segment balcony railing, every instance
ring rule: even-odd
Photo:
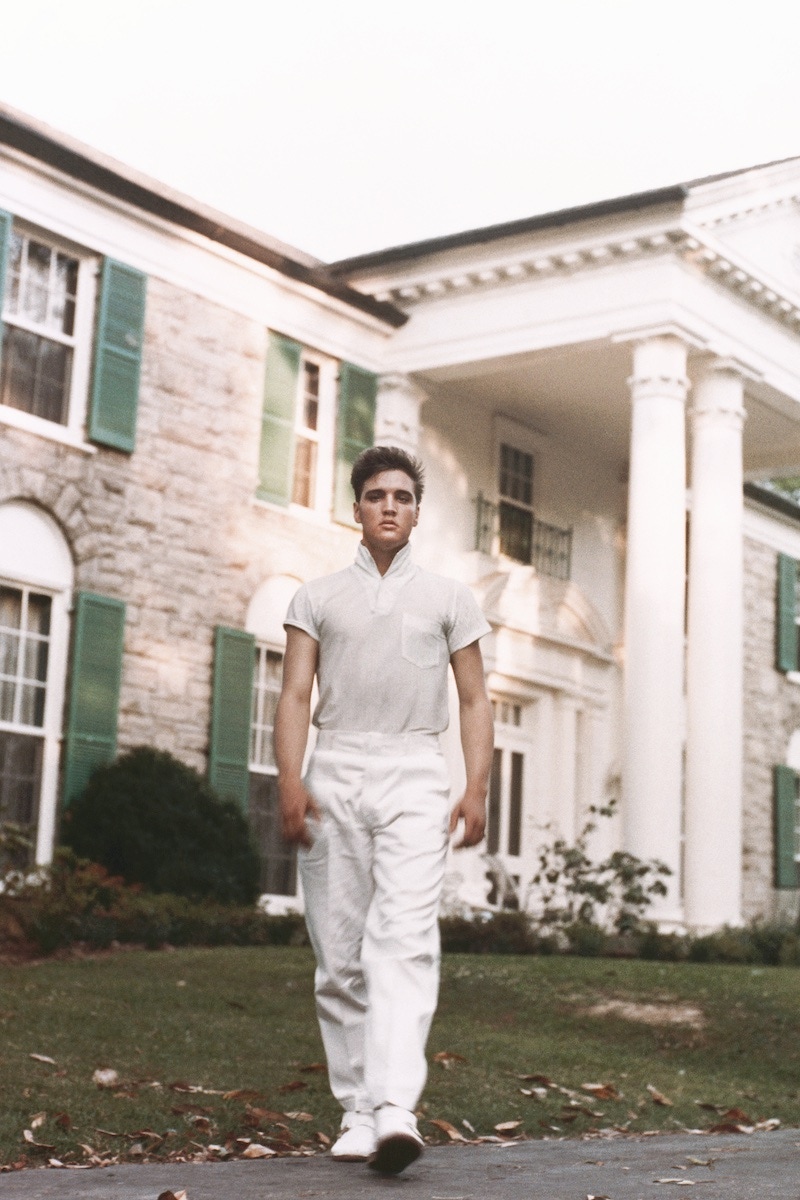
[[[491,556],[504,555],[532,566],[540,573],[567,581],[571,574],[572,529],[562,529],[539,520],[531,513],[512,504],[492,503],[479,492],[474,501],[476,512],[475,535],[475,549]]]

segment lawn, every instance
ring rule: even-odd
[[[96,1161],[100,1159],[194,1155],[212,1144],[239,1155],[251,1141],[278,1150],[323,1148],[338,1124],[337,1107],[328,1094],[311,994],[313,965],[308,949],[267,947],[118,952],[112,955],[0,967],[0,1164]],[[771,1119],[800,1126],[800,974],[797,969],[568,958],[450,955],[445,957],[441,1003],[428,1045],[431,1065],[420,1125],[427,1138],[497,1136],[495,1126],[509,1124],[502,1136],[563,1136],[613,1128],[637,1131],[745,1125]],[[92,1079],[96,1070],[115,1071],[104,1088]]]

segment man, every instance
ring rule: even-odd
[[[363,535],[354,566],[301,587],[288,609],[283,685],[275,720],[275,743],[284,837],[298,846],[308,928],[316,957],[315,996],[332,1091],[344,1108],[341,1136],[330,1151],[335,1159],[368,1162],[373,1169],[395,1175],[420,1156],[422,1143],[413,1113],[426,1079],[425,1043],[437,1002],[440,952],[437,918],[449,836],[463,822],[459,846],[475,846],[484,835],[486,793],[493,748],[493,727],[478,639],[491,629],[466,586],[417,568],[410,558],[409,537],[418,520],[424,468],[401,449],[377,446],[362,453],[353,467],[354,515]],[[458,693],[467,789],[451,812],[449,784],[438,736],[447,726],[448,663],[452,666]],[[319,733],[305,779],[301,778],[314,676],[320,692],[313,719]]]

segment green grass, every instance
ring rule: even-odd
[[[317,1132],[332,1136],[339,1118],[323,1072],[302,1070],[323,1058],[311,1000],[313,963],[308,949],[268,947],[158,952],[132,951],[104,957],[55,961],[0,968],[0,1163],[44,1161],[53,1154],[65,1161],[86,1161],[85,1144],[101,1154],[129,1154],[138,1142],[149,1156],[186,1154],[242,1135],[283,1148],[314,1145]],[[501,1121],[520,1121],[519,1131],[533,1137],[625,1125],[634,1131],[707,1127],[735,1107],[751,1117],[800,1126],[800,977],[796,969],[589,959],[452,955],[445,958],[441,1002],[429,1043],[429,1054],[456,1054],[447,1068],[433,1060],[423,1104],[425,1116],[450,1122],[469,1136],[464,1120],[485,1136]],[[647,1025],[615,1015],[588,1015],[587,1008],[608,1001],[693,1005],[702,1012],[704,1026]],[[569,1107],[570,1096],[550,1086],[543,1100],[520,1092],[538,1085],[518,1077],[537,1074],[576,1094],[586,1082],[613,1084],[623,1099],[599,1101],[584,1093],[581,1108]],[[117,1088],[102,1090],[91,1079],[96,1068],[113,1068],[121,1079]],[[248,1108],[311,1113],[313,1121],[248,1114]],[[22,1135],[37,1114],[46,1114],[32,1132],[54,1152],[26,1146]],[[669,1107],[654,1103],[648,1084],[673,1102]],[[433,1139],[445,1135],[423,1120],[422,1131]],[[242,1089],[258,1094],[226,1098],[217,1094]],[[175,1083],[208,1089],[194,1093],[173,1089]],[[697,1102],[718,1106],[719,1113],[697,1107]],[[32,1054],[48,1056],[56,1065],[36,1061]]]

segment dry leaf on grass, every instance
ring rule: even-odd
[[[108,1068],[96,1069],[92,1076],[92,1080],[99,1088],[106,1089],[117,1087],[120,1082],[120,1076],[116,1070]]]
[[[248,1146],[242,1153],[242,1158],[253,1159],[271,1157],[275,1155],[276,1151],[260,1144],[255,1143]]]
[[[450,1069],[455,1063],[465,1063],[468,1061],[461,1055],[447,1051],[440,1051],[433,1055],[432,1060],[445,1069]]]
[[[429,1119],[429,1123],[443,1132],[449,1137],[451,1141],[460,1142],[466,1142],[467,1140],[455,1126],[445,1120],[437,1119]]]
[[[316,1062],[298,1068],[301,1073],[323,1073],[327,1071],[326,1063]]]
[[[234,1099],[256,1100],[265,1098],[264,1093],[251,1089],[236,1089],[222,1093],[223,1099],[227,1101]]]
[[[673,1107],[673,1102],[669,1099],[652,1085],[646,1085],[646,1089],[650,1095],[653,1103],[660,1106],[669,1107]]]
[[[503,1135],[510,1134],[516,1131],[522,1124],[522,1120],[515,1120],[498,1123],[494,1127],[496,1132]]]
[[[23,1138],[25,1142],[33,1148],[51,1151],[55,1151],[55,1146],[50,1144],[37,1142],[31,1129],[25,1129],[23,1132]]]
[[[277,1090],[279,1094],[284,1094],[308,1088],[308,1084],[304,1081],[295,1080],[280,1086]]]
[[[50,1065],[56,1065],[56,1061],[51,1057],[36,1053],[32,1053],[28,1056],[33,1060]]]
[[[586,1083],[581,1086],[581,1090],[588,1092],[594,1096],[597,1100],[619,1100],[623,1099],[623,1094],[619,1092],[613,1084],[609,1083]]]

